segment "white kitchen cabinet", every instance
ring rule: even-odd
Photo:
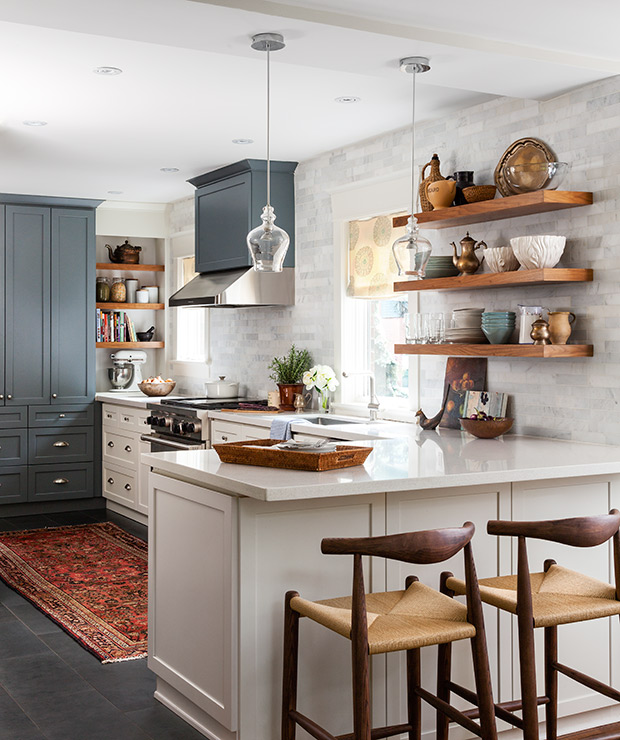
[[[141,453],[149,451],[149,445],[140,440],[140,436],[149,430],[146,419],[150,412],[146,409],[104,403],[102,411],[102,492],[107,501],[108,508],[142,523],[147,523],[148,505],[148,476],[149,468],[140,462]]]
[[[222,443],[258,439],[268,439],[270,435],[270,428],[266,427],[243,423],[239,423],[224,421],[217,419],[211,419],[211,444],[216,443]]]

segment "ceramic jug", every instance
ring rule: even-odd
[[[421,176],[421,181],[419,187],[419,197],[422,211],[429,211],[433,210],[433,205],[428,199],[426,192],[428,184],[438,181],[442,181],[446,179],[440,174],[440,161],[438,156],[435,152],[432,157],[431,161],[425,164],[422,169]],[[426,168],[430,166],[431,170],[429,175],[425,177]]]
[[[481,247],[488,247],[484,241],[476,242],[467,232],[465,237],[460,241],[461,249],[461,256],[457,255],[457,248],[454,242],[450,243],[453,248],[453,262],[461,274],[474,274],[479,268],[481,264],[474,251]]]
[[[446,179],[428,183],[427,182],[426,189],[427,198],[432,205],[434,210],[445,208],[451,206],[455,196],[456,190],[456,182],[451,180]]]
[[[552,344],[566,344],[572,332],[572,324],[576,318],[574,313],[567,311],[548,311],[550,340]]]

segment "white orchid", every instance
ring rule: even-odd
[[[315,388],[321,393],[331,392],[335,391],[339,383],[335,376],[335,372],[330,366],[324,365],[315,365],[303,374],[303,382],[308,390]]]

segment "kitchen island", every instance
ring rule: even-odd
[[[352,559],[320,554],[322,537],[377,535],[475,522],[477,530],[473,543],[479,577],[489,577],[516,571],[511,542],[486,535],[486,521],[494,518],[541,519],[598,514],[620,506],[620,448],[514,436],[484,441],[456,431],[416,432],[403,438],[359,442],[374,447],[364,466],[320,473],[221,464],[215,450],[143,454],[142,461],[150,466],[149,666],[158,676],[156,698],[213,740],[276,740],[279,735],[283,593],[293,588],[310,600],[350,594]],[[301,623],[299,709],[337,734],[351,731],[349,642],[304,619]],[[617,621],[598,621],[566,626],[560,630],[560,649],[570,652],[570,664],[620,688],[620,661],[610,658],[619,651],[620,631]],[[518,671],[511,618],[490,609],[485,612],[495,695],[501,702],[518,696]],[[399,723],[404,715],[404,668],[400,654],[372,658],[373,715],[375,724]],[[620,707],[582,687],[560,684],[561,732],[620,720]],[[449,569],[462,576],[459,556],[443,564],[418,568],[374,559],[366,563],[366,590],[380,591],[402,589],[406,576],[415,571],[425,583],[437,587],[440,571]],[[610,579],[611,560],[607,545],[579,552],[558,544],[532,542],[530,553],[532,568],[550,557],[599,579]],[[455,645],[455,680],[471,684],[468,645]],[[433,648],[423,658],[423,681],[433,686]],[[427,710],[423,727],[426,738],[434,738],[434,716]],[[520,735],[500,724],[506,740]],[[310,737],[299,729],[299,740]],[[466,737],[455,729],[453,738]]]

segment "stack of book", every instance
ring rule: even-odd
[[[117,310],[112,310],[96,309],[96,342],[137,342],[135,327],[132,320],[125,312]]]

